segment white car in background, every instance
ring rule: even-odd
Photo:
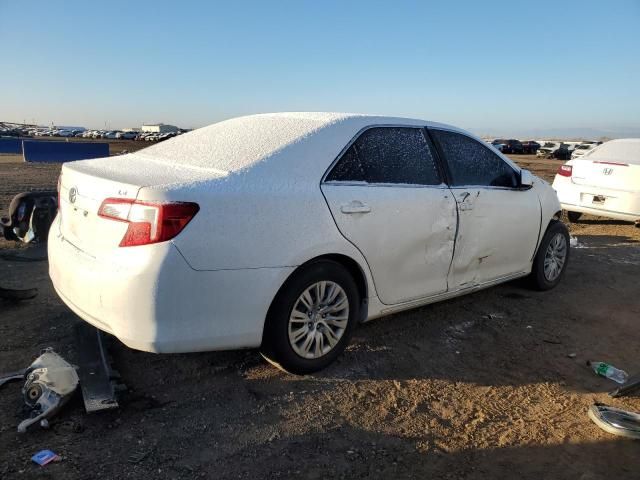
[[[572,153],[571,158],[572,159],[574,159],[582,156],[587,153],[594,148],[598,146],[598,143],[594,142],[590,142],[588,143],[586,142],[576,146]]]
[[[527,275],[535,288],[546,290],[558,284],[569,261],[569,235],[560,219],[561,207],[550,185],[522,169],[480,139],[458,128],[420,120],[347,114],[309,113],[260,114],[233,119],[191,132],[132,154],[63,164],[59,185],[60,211],[51,228],[48,248],[51,280],[62,300],[84,320],[113,335],[132,348],[154,352],[183,352],[260,347],[266,358],[293,373],[309,373],[327,366],[345,349],[356,323],[468,293]]]
[[[557,193],[563,209],[567,211],[569,220],[575,222],[585,213],[621,220],[640,222],[640,138],[612,140],[592,149],[580,157],[572,159],[560,167],[553,183],[553,187]]]

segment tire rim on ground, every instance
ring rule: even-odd
[[[295,302],[289,318],[288,329],[289,342],[296,354],[306,359],[317,359],[327,354],[337,345],[344,333],[348,323],[349,315],[349,301],[346,293],[340,285],[331,281],[320,281],[306,288]]]
[[[560,275],[566,262],[567,250],[567,244],[565,236],[561,233],[557,233],[551,240],[545,253],[544,264],[544,275],[547,280],[551,282],[555,281]]]

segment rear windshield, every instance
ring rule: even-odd
[[[623,139],[610,141],[590,150],[583,156],[595,161],[599,160],[606,161],[615,161],[629,164],[640,165],[640,139]]]
[[[299,141],[312,135],[325,127],[341,120],[338,114],[317,114],[289,113],[287,114],[269,114],[235,118],[195,130],[137,152],[139,155],[152,157],[158,161],[229,172],[245,169]]]

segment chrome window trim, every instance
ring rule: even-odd
[[[326,178],[347,151],[363,133],[370,129],[377,128],[408,128],[420,130],[425,138],[428,146],[430,146],[430,140],[425,134],[426,125],[404,124],[397,124],[372,124],[364,127],[357,132],[354,136],[340,152],[327,169],[322,177],[320,184],[333,185],[365,186],[384,187],[423,188],[421,187],[436,188],[442,188],[447,186],[441,177],[442,176],[437,166],[438,159],[435,156],[433,159],[438,170],[438,176],[442,183],[438,185],[412,184],[388,183],[372,183],[352,181],[327,181]],[[431,152],[433,157],[434,152]]]
[[[462,186],[449,186],[448,188],[451,190],[460,190],[475,189],[498,190],[520,191],[524,190],[517,187],[488,186],[486,185],[464,185]]]
[[[369,183],[365,182],[345,181],[327,181],[322,183],[323,185],[332,186],[354,186],[365,187],[408,188],[422,188],[443,189],[447,189],[449,188],[447,184],[443,183],[436,185],[412,184],[388,183]]]

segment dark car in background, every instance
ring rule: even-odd
[[[523,154],[523,146],[521,142],[515,139],[497,139],[492,142],[493,145],[503,145],[502,150],[500,150],[504,153]]]
[[[537,150],[542,146],[539,143],[532,140],[528,141],[522,142],[523,152],[521,153],[526,154],[536,154]]]

